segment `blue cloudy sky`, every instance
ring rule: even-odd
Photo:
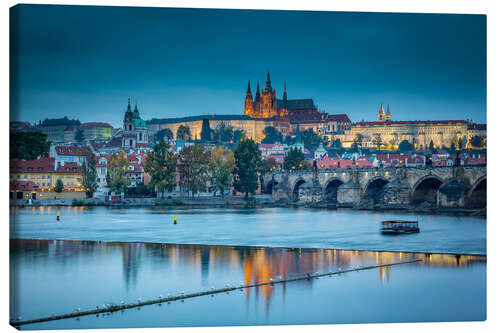
[[[242,114],[248,79],[254,92],[257,82],[264,83],[267,71],[271,72],[272,83],[281,98],[285,79],[289,98],[313,98],[320,109],[330,113],[347,113],[353,121],[375,120],[380,103],[390,104],[393,120],[440,119],[471,119],[477,122],[486,122],[486,15],[399,14],[331,12],[224,10],[69,6],[21,5],[11,8],[11,119],[29,121],[67,116],[83,121],[103,121],[120,126],[128,97],[137,102],[144,119],[206,114]]]

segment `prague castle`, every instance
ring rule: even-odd
[[[264,90],[260,90],[258,82],[254,100],[253,98],[249,80],[244,106],[244,114],[254,118],[262,118],[266,119],[279,116],[292,119],[292,122],[308,120],[319,120],[327,117],[327,114],[320,114],[312,99],[293,99],[289,100],[287,97],[286,82],[284,84],[283,99],[276,99],[276,90],[272,88],[270,74],[268,71],[267,76],[266,85]]]

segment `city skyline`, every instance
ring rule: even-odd
[[[319,109],[332,114],[345,113],[354,121],[375,121],[380,104],[390,105],[394,120],[410,120],[469,119],[481,123],[486,123],[486,17],[482,15],[413,14],[287,11],[227,10],[72,6],[22,5],[11,8],[11,35],[11,120],[37,122],[46,118],[78,118],[82,122],[105,121],[116,127],[121,127],[128,97],[137,102],[143,119],[180,117],[207,114],[242,114],[247,84],[250,79],[253,94],[258,81],[262,89],[268,70],[277,95],[281,99],[285,80],[289,99],[313,98]]]

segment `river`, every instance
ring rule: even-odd
[[[273,208],[255,209],[251,210],[219,208],[206,209],[161,208],[54,207],[11,207],[10,212],[10,238],[28,238],[84,240],[155,242],[177,244],[192,244],[266,246],[348,249],[365,250],[448,253],[486,254],[486,219],[477,217],[411,214],[396,212],[383,212],[344,210]],[[399,219],[418,220],[421,232],[401,237],[383,235],[379,234],[380,220]],[[178,216],[178,225],[173,225],[173,216]],[[55,220],[57,210],[61,215],[60,221]]]
[[[410,215],[394,212],[377,212],[340,210],[269,208],[253,210],[225,209],[70,207],[12,207],[10,211],[10,317],[26,320],[72,312],[90,310],[106,304],[136,303],[139,298],[145,300],[207,290],[232,285],[249,284],[319,272],[330,272],[361,266],[387,264],[417,259],[421,261],[411,263],[300,281],[241,290],[156,305],[152,305],[111,313],[25,325],[21,329],[119,328],[137,327],[360,323],[486,320],[486,220],[482,218],[435,215]],[[385,237],[379,233],[380,221],[394,218],[418,220],[422,231],[418,234]],[[178,224],[173,224],[173,216],[178,216]],[[62,217],[56,221],[57,211]]]

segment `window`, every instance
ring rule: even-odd
[[[44,168],[40,167],[39,166],[38,171],[43,171],[43,169]]]
[[[51,185],[50,181],[48,184],[47,182],[47,186],[50,187]]]
[[[129,125],[129,131],[132,131],[132,125]]]

